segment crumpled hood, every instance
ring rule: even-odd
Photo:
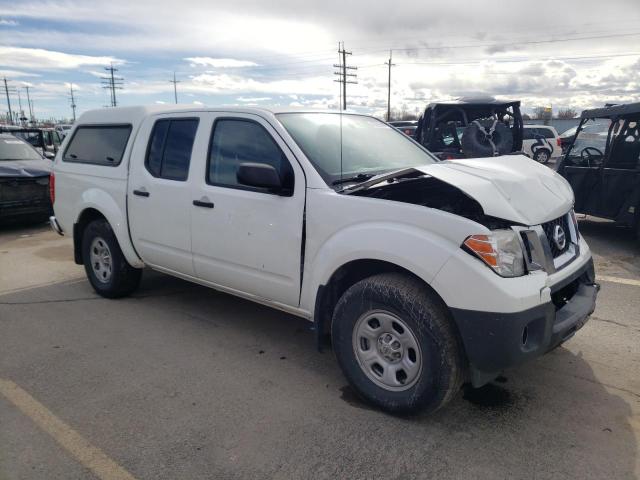
[[[11,161],[0,160],[0,177],[35,177],[48,176],[52,170],[53,162],[43,159],[41,160],[9,160]]]
[[[554,171],[523,155],[508,155],[499,157],[443,161],[438,163],[414,168],[422,172],[458,188],[477,201],[482,207],[485,214],[491,216],[527,225],[536,225],[559,217],[567,212],[575,202],[573,192],[567,181]]]

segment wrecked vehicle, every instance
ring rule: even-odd
[[[438,409],[454,397],[465,381],[480,386],[497,376],[503,369],[544,354],[573,336],[594,309],[597,292],[590,249],[579,233],[572,208],[573,195],[566,181],[549,169],[521,156],[441,162],[421,146],[384,122],[365,115],[249,108],[196,109],[160,106],[90,110],[78,120],[55,161],[53,229],[73,237],[76,263],[83,264],[92,287],[104,297],[120,297],[135,292],[145,266],[311,320],[321,348],[329,338],[345,376],[361,397],[390,412]]]
[[[614,220],[621,224],[633,227],[640,239],[640,102],[635,104],[617,105],[583,111],[575,136],[557,170],[572,186],[576,198],[575,208],[577,212]]]
[[[52,209],[49,194],[49,177],[52,167],[51,161],[44,159],[33,147],[23,140],[9,133],[0,133],[0,224],[12,221],[30,219],[37,221],[45,221],[51,214]]]
[[[417,141],[440,159],[476,158],[497,156],[521,151],[523,140],[523,122],[520,109],[520,101],[503,101],[490,97],[471,98],[463,97],[456,100],[430,103],[419,119],[415,135]]]

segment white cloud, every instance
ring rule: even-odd
[[[246,103],[247,102],[259,102],[271,100],[272,97],[237,97],[236,100],[240,102]]]
[[[28,48],[0,46],[0,64],[4,66],[14,68],[37,69],[43,70],[54,69],[75,69],[83,66],[102,65],[108,65],[112,63],[116,65],[122,64],[126,61],[117,58],[106,56],[93,56],[72,54],[36,48]]]
[[[0,26],[14,27],[19,25],[19,22],[14,20],[11,20],[0,18]]]
[[[38,77],[42,76],[40,74],[23,72],[24,71],[10,70],[6,70],[2,69],[1,71],[0,69],[0,76],[10,78],[33,77]]]
[[[188,62],[193,66],[201,66],[219,68],[232,68],[247,67],[258,66],[256,62],[233,59],[231,58],[222,58],[200,57],[188,57],[183,59]]]

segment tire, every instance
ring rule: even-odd
[[[488,121],[485,120],[477,122],[482,125],[482,129],[477,123],[470,123],[464,130],[461,141],[463,152],[466,158],[486,157],[490,157],[494,156],[494,149],[489,140],[487,135],[494,122],[493,120]],[[494,131],[491,138],[499,155],[503,155],[509,153],[513,150],[513,136],[509,127],[498,121],[494,127]]]
[[[81,246],[83,262],[86,274],[92,286],[99,295],[108,298],[117,298],[129,295],[137,289],[141,280],[142,270],[132,267],[125,258],[120,248],[112,228],[106,220],[95,220],[88,224],[83,233]]]
[[[549,161],[551,156],[551,152],[549,150],[542,148],[540,148],[534,153],[533,158],[536,161],[542,164],[547,164]]]
[[[446,307],[438,297],[426,286],[416,279],[399,273],[388,273],[373,276],[357,282],[346,291],[336,305],[332,322],[332,343],[338,362],[350,384],[364,400],[390,413],[414,413],[418,411],[433,412],[449,402],[460,389],[464,378],[462,348]],[[373,356],[374,360],[364,360],[368,356]],[[388,355],[396,356],[389,362]],[[398,339],[400,350],[394,343]]]

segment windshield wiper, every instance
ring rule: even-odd
[[[357,175],[349,177],[341,178],[333,181],[331,185],[337,185],[346,183],[357,182],[362,182],[368,180],[374,176],[373,174],[358,173]]]
[[[412,176],[420,177],[426,175],[412,167],[407,167],[382,174],[368,176],[368,178],[360,181],[354,185],[346,187],[338,192],[348,194],[367,189],[372,186],[384,181],[391,181],[398,180],[403,177]]]

